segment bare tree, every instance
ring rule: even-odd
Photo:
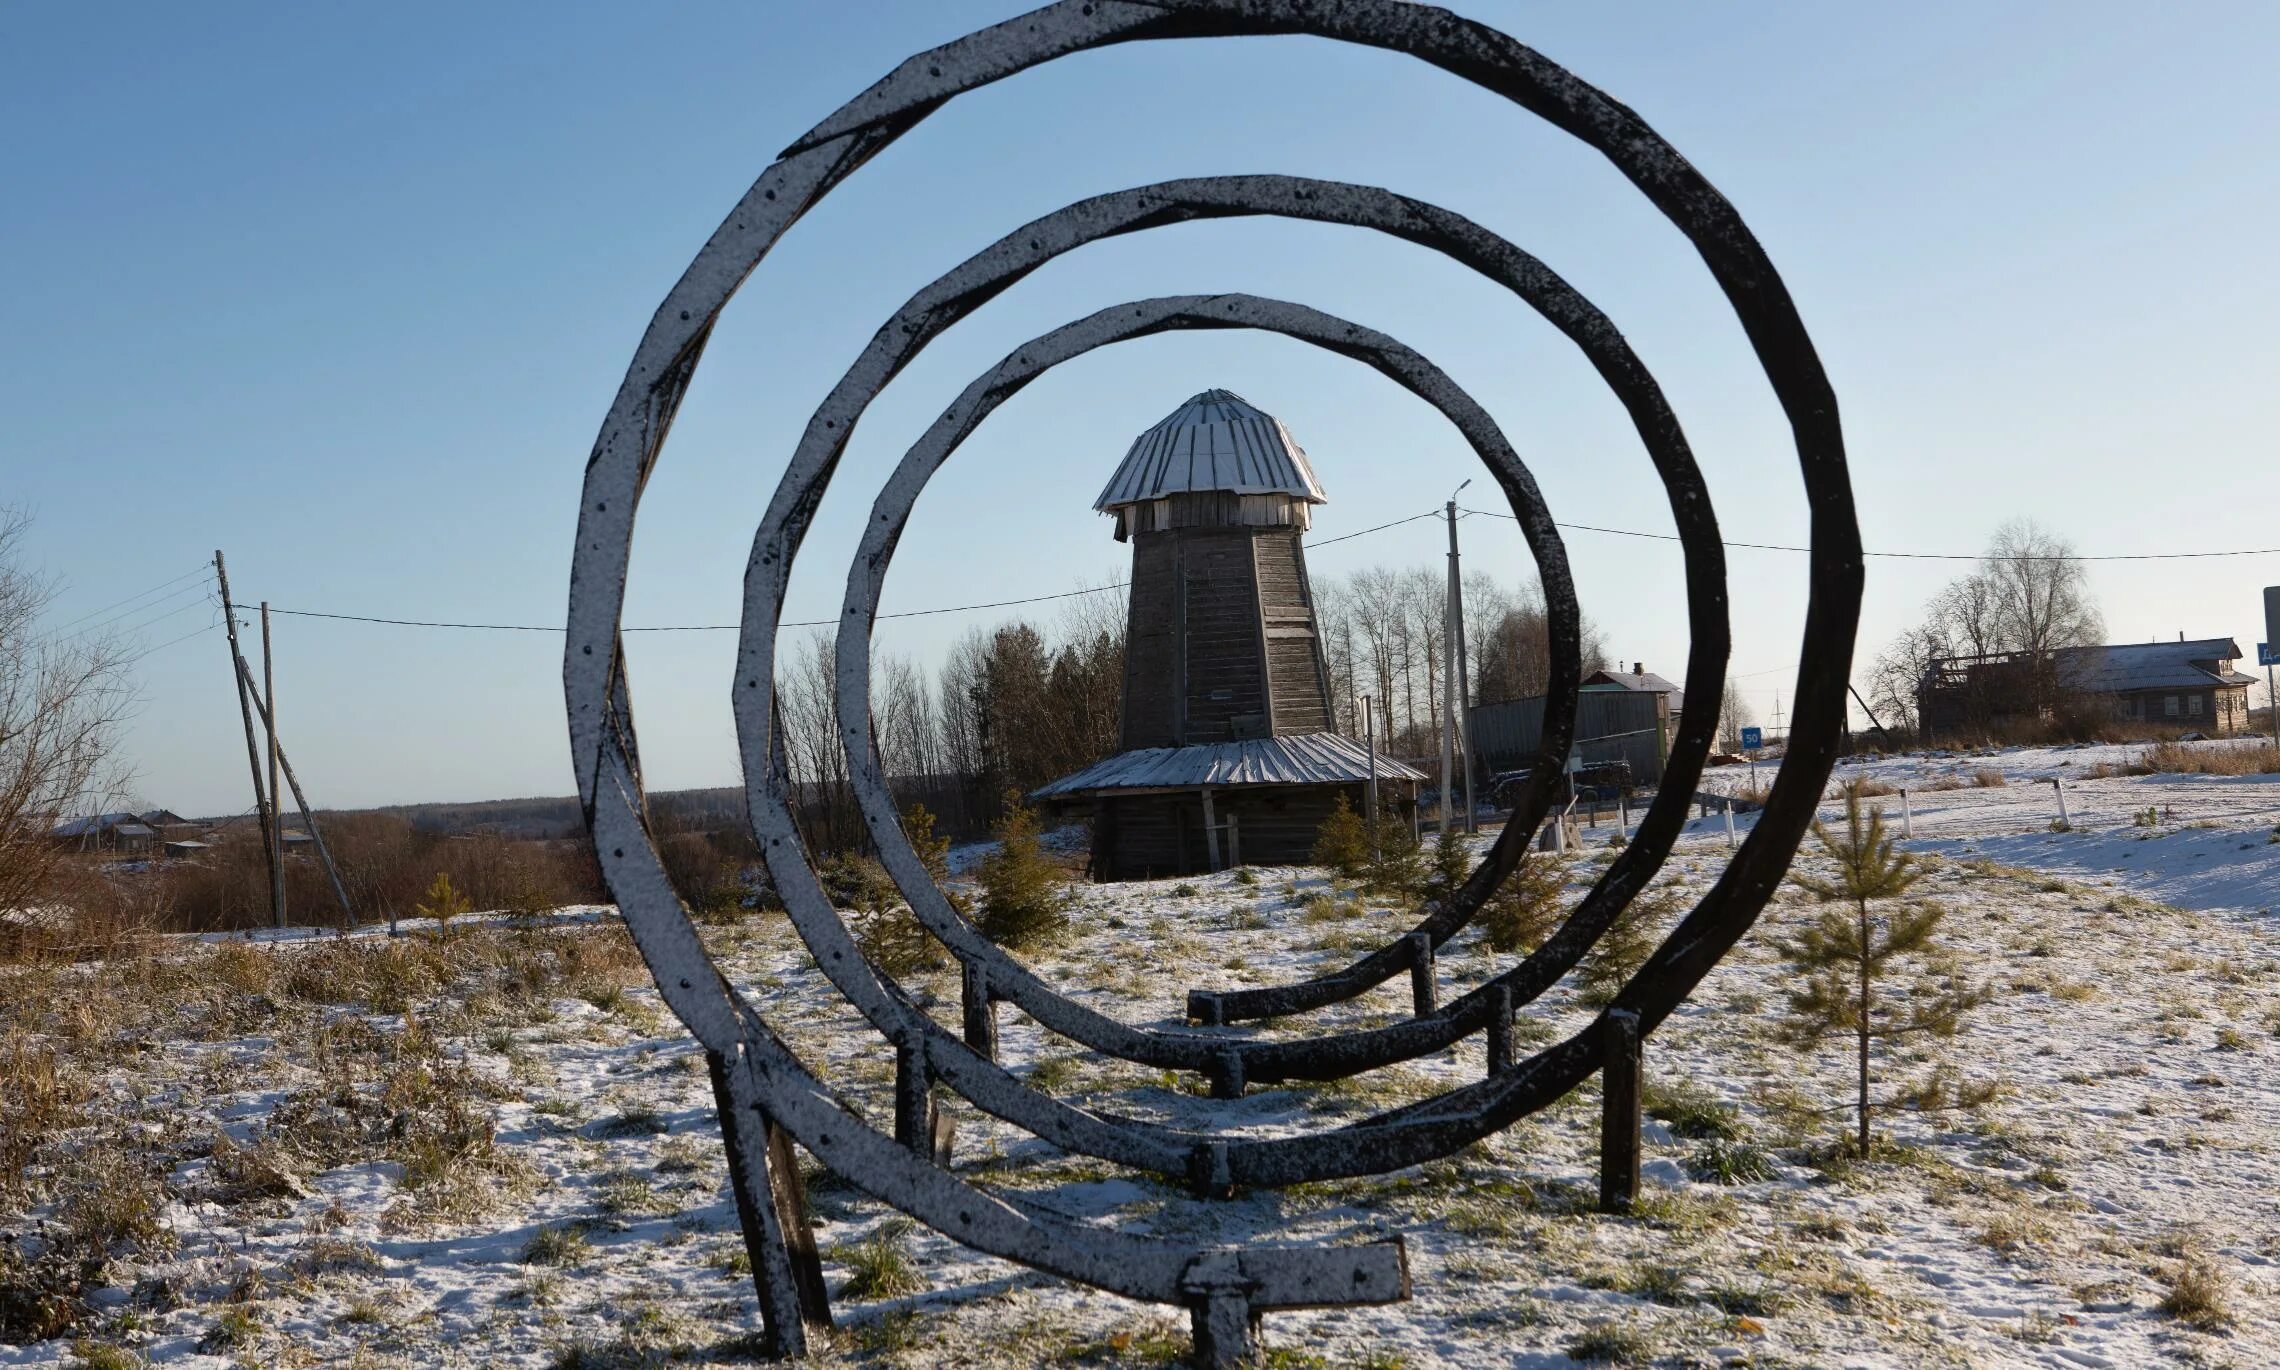
[[[1960,658],[1974,664],[1957,674],[1953,701],[1960,711],[1949,720],[1984,729],[2005,715],[2049,715],[2063,703],[2069,684],[2061,676],[2059,652],[2100,641],[2104,625],[2090,593],[2086,572],[2069,541],[2023,517],[1998,528],[1976,569],[1942,588],[1929,603],[1924,622],[1903,635],[1878,659],[1871,682],[1876,702],[1903,717],[1915,718],[1917,693],[1941,658]]]
[[[133,701],[126,650],[116,638],[101,633],[35,637],[34,626],[56,593],[56,582],[24,566],[21,544],[31,520],[24,510],[0,507],[0,911],[30,908],[51,897],[67,853],[51,837],[62,820],[101,809],[108,798],[123,792],[126,780],[115,763],[118,731]]]
[[[2035,705],[2046,707],[2056,704],[2066,688],[2055,667],[2054,653],[2060,649],[2091,644],[2103,638],[2104,624],[2090,594],[2086,572],[2072,543],[2022,516],[1999,527],[1981,564],[1980,576],[1988,582],[2008,650],[2024,653],[2031,664]]]
[[[1741,733],[1743,728],[1755,724],[1755,715],[1735,680],[1728,678],[1723,687],[1716,733],[1720,750],[1730,753],[1740,752],[1742,746]]]

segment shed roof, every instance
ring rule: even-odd
[[[1228,390],[1212,389],[1192,397],[1136,439],[1093,507],[1101,511],[1184,492],[1227,491],[1248,494],[1285,494],[1312,504],[1328,502],[1304,453],[1281,422]]]
[[[1111,790],[1215,788],[1245,786],[1351,783],[1367,780],[1371,773],[1370,754],[1362,744],[1338,733],[1315,732],[1239,741],[1126,751],[1036,789],[1031,798],[1059,798]],[[1375,773],[1382,780],[1423,781],[1424,773],[1381,753],[1376,759]]]
[[[2112,644],[2061,649],[2054,653],[2061,674],[2075,690],[2103,693],[2150,689],[2207,687],[2212,685],[2243,686],[2254,684],[2253,677],[2236,670],[2216,670],[2196,663],[2230,662],[2242,656],[2238,643],[2230,638],[2206,639],[2135,644]]]
[[[109,831],[138,822],[138,815],[128,812],[108,812],[66,820],[57,824],[52,830],[52,835],[59,838],[88,836],[94,834]]]

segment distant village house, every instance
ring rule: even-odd
[[[2248,729],[2248,691],[2255,678],[2234,669],[2242,651],[2232,638],[2061,648],[2040,658],[2025,652],[1938,658],[1927,669],[1918,688],[1918,715],[1926,735],[1939,736],[2054,719],[2061,711],[2084,711],[2127,722],[2219,736],[2237,735]]]

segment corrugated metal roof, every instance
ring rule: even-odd
[[[113,829],[123,825],[137,823],[138,815],[126,812],[112,812],[76,818],[59,823],[51,830],[55,837],[81,837]]]
[[[1335,733],[1319,732],[1231,742],[1133,750],[1119,754],[1032,791],[1032,798],[1055,798],[1107,790],[1345,783],[1365,781],[1371,773],[1369,752],[1360,742]],[[1375,761],[1379,779],[1424,781],[1424,773],[1382,754]]]
[[[2062,649],[2054,653],[2061,676],[2074,689],[2100,693],[2148,689],[2208,687],[2215,684],[2252,685],[2254,678],[2237,671],[2219,673],[2193,663],[2237,660],[2242,655],[2236,641],[2225,638],[2171,642],[2119,644]]]
[[[1281,422],[1227,390],[1215,389],[1197,394],[1137,438],[1094,506],[1100,511],[1183,492],[1229,491],[1248,494],[1286,494],[1315,504],[1328,502],[1304,453]]]

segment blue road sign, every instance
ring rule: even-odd
[[[2257,645],[2257,660],[2259,665],[2264,666],[2280,665],[2280,656],[2276,656],[2270,643],[2260,642]]]
[[[1745,749],[1757,749],[1763,747],[1763,736],[1761,727],[1748,726],[1741,729],[1741,746]],[[2260,643],[2260,653],[2263,648]]]

